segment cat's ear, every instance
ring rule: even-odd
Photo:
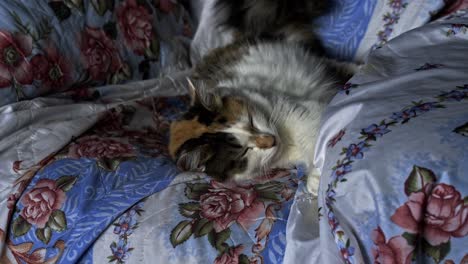
[[[188,77],[187,79],[188,87],[188,91],[190,98],[190,105],[192,106],[196,104],[200,104],[202,105],[209,110],[214,111],[221,108],[222,106],[222,99],[213,89],[207,90],[210,88],[200,87],[196,87],[193,83]]]
[[[210,147],[211,146],[204,144],[206,145],[199,145],[192,149],[188,150],[182,150],[177,159],[176,163],[178,168],[185,171],[196,171],[203,172],[205,169],[205,165],[208,160],[213,157],[214,153]]]

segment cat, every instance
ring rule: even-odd
[[[187,81],[191,100],[190,109],[178,120],[171,123],[170,132],[169,152],[179,167],[189,171],[202,171],[220,181],[244,181],[265,175],[269,169],[287,167],[302,163],[306,166],[308,172],[307,185],[310,192],[317,194],[319,176],[314,171],[313,159],[316,140],[319,130],[321,114],[337,91],[337,87],[347,81],[358,68],[354,64],[340,63],[322,56],[321,45],[308,23],[311,18],[318,16],[325,6],[324,1],[276,0],[243,0],[239,1],[217,0],[215,6],[218,10],[220,26],[235,35],[233,42],[208,53],[194,69],[193,73]]]

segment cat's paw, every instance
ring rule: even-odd
[[[314,197],[318,196],[318,192],[320,183],[320,173],[315,167],[308,172],[307,177],[306,184],[308,192],[310,192]]]

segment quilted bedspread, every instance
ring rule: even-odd
[[[468,263],[468,55],[468,16],[465,10],[450,15],[440,20],[403,34],[371,53],[366,65],[340,91],[330,104],[324,116],[315,160],[322,173],[319,198],[320,235],[314,240],[311,235],[300,249],[291,248],[291,256],[298,254],[309,260],[321,257],[326,264],[340,262],[338,255],[347,263]],[[290,231],[299,233],[306,227],[292,226]]]
[[[88,89],[89,94],[100,94],[95,102],[75,102],[65,94],[11,104],[0,109],[2,125],[2,202],[0,235],[2,240],[2,263],[103,263],[107,262],[126,263],[136,262],[153,263],[166,263],[170,260],[176,263],[222,263],[235,259],[245,263],[252,261],[279,263],[284,256],[286,220],[297,188],[302,185],[300,168],[291,170],[278,169],[271,172],[266,180],[235,185],[217,182],[204,175],[187,173],[181,175],[168,156],[166,144],[170,122],[187,108],[187,98],[177,95],[184,91],[180,80],[185,80],[186,71],[174,76],[126,85]]]
[[[166,75],[162,78],[123,84],[81,89],[80,93],[66,92],[5,105],[0,108],[0,263],[257,263],[467,263],[468,257],[468,86],[468,14],[460,12],[397,37],[370,54],[368,62],[355,77],[339,90],[324,116],[315,159],[322,173],[319,197],[315,198],[304,191],[303,168],[273,169],[266,179],[236,185],[218,182],[203,174],[179,172],[168,156],[166,148],[169,124],[187,108],[187,98],[183,96],[186,71]]]

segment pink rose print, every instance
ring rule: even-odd
[[[87,68],[92,79],[101,81],[106,79],[108,75],[117,72],[122,67],[122,63],[114,43],[105,33],[102,29],[86,27],[81,36],[81,51],[86,70]]]
[[[31,69],[31,65],[26,58],[31,55],[32,49],[32,37],[18,33],[12,34],[4,30],[0,30],[0,88],[11,86],[14,79],[15,80],[22,85],[32,84],[33,78]]]
[[[56,184],[54,180],[46,179],[42,179],[37,182],[34,188],[27,193],[21,198],[21,202],[24,207],[20,213],[23,218],[29,223],[38,227],[36,228],[44,228],[50,216],[54,210],[60,209],[62,205],[66,198],[64,191],[56,187]]]
[[[219,256],[215,259],[214,264],[238,264],[239,262],[239,257],[240,253],[244,250],[244,247],[241,245],[234,248],[231,248],[227,251],[229,252],[224,253],[220,256]]]
[[[249,227],[265,209],[264,203],[256,199],[257,195],[253,187],[249,186],[244,187],[235,185],[231,183],[221,183],[214,181],[211,182],[211,187],[206,194],[203,194],[200,198],[201,212],[201,216],[213,222],[213,227],[216,232],[220,232],[230,227],[235,222],[239,223],[246,231]]]
[[[399,207],[391,217],[391,220],[398,225],[408,231],[412,233],[419,233],[420,224],[424,216],[425,198],[425,194],[422,190],[418,192],[413,192],[409,197],[407,202],[403,206]]]
[[[144,55],[146,49],[149,48],[154,35],[152,24],[152,16],[144,6],[138,5],[136,0],[127,0],[117,8],[116,13],[120,30],[124,35],[124,41],[127,47],[131,48],[137,55]]]
[[[61,56],[60,55],[55,47],[50,45],[44,51],[45,54],[38,54],[34,56],[31,60],[34,78],[42,81],[42,86],[45,88],[50,88],[63,90],[66,86],[71,80],[71,66],[65,57]]]
[[[428,199],[426,214],[424,219],[426,224],[424,230],[424,236],[431,245],[438,245],[447,242],[450,238],[450,236],[461,237],[468,235],[468,206],[464,205],[464,203],[459,192],[452,186],[441,183],[436,185]]]
[[[69,148],[68,156],[72,158],[79,158],[83,157],[92,158],[111,158],[130,157],[134,157],[135,155],[134,151],[131,145],[122,143],[113,139],[109,138],[102,138],[94,135],[92,136],[86,136],[79,139],[73,144]]]
[[[406,239],[401,236],[395,236],[386,241],[385,235],[379,226],[378,228],[373,230],[371,237],[375,245],[372,249],[372,254],[374,258],[374,263],[379,264],[411,264],[411,256],[414,248],[407,243]]]
[[[468,235],[468,207],[464,203],[459,192],[453,186],[441,183],[434,186],[431,193],[428,187],[425,188],[426,191],[422,191],[411,193],[408,201],[402,206],[397,209],[390,219],[395,223],[405,229],[413,233],[419,233],[420,227],[424,227],[423,234],[427,242],[433,246],[437,246],[443,243],[447,243],[451,236],[456,237],[462,237]],[[424,224],[421,223],[424,219]]]

